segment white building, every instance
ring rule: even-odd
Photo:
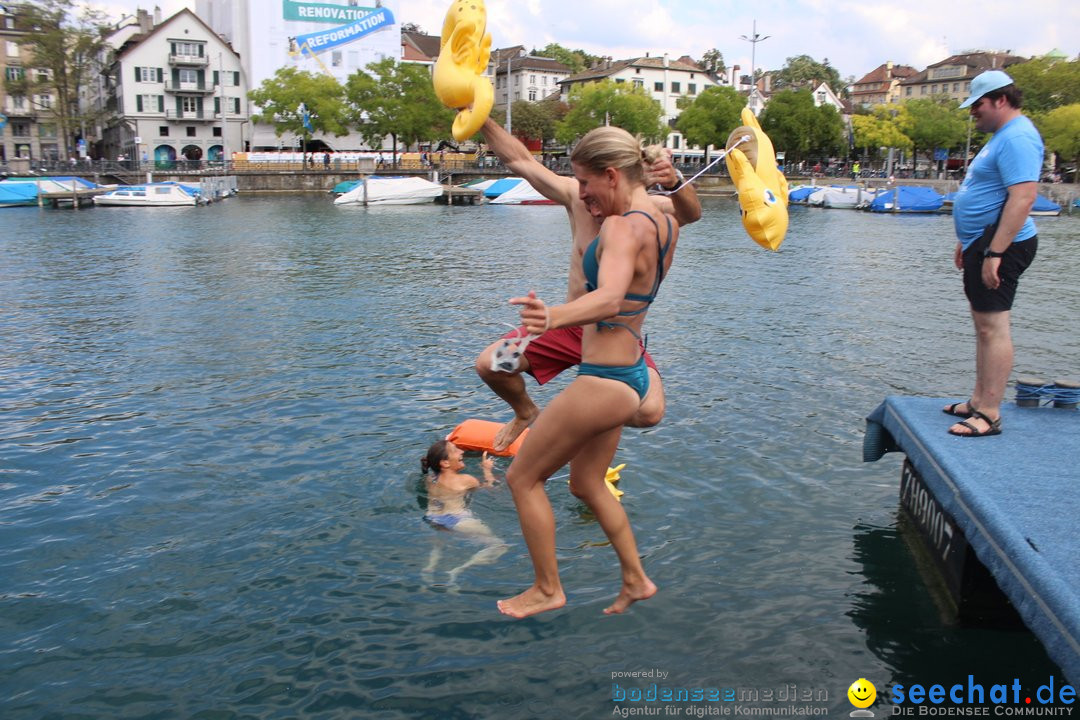
[[[666,54],[661,57],[646,57],[615,61],[608,59],[594,67],[565,79],[561,84],[563,101],[567,101],[572,86],[609,79],[617,83],[628,83],[644,88],[662,107],[662,122],[671,127],[681,111],[677,106],[679,98],[686,97],[692,100],[707,88],[719,85],[704,69],[684,58],[672,62]],[[693,150],[687,147],[681,134],[672,128],[667,138],[665,145],[681,155],[703,154],[703,150]]]
[[[317,2],[303,2],[299,0],[196,0],[197,15],[233,46],[239,54],[250,88],[257,88],[281,68],[290,67],[313,73],[327,73],[344,84],[349,75],[387,57],[399,60],[402,50],[397,0],[372,0],[362,3],[357,0],[321,0]],[[278,147],[282,140],[268,124],[252,128],[251,149]],[[358,149],[364,145],[361,137],[351,135],[340,138],[315,136],[332,149]],[[283,138],[288,144],[293,138]]]
[[[554,94],[561,94],[560,83],[572,75],[569,67],[553,59],[529,55],[521,45],[492,52],[491,60],[492,65],[490,69],[494,77],[495,104],[501,106],[521,100],[532,102],[539,102]]]
[[[248,116],[246,98],[248,85],[237,53],[193,13],[186,8],[145,32],[132,33],[119,47],[107,72],[107,89],[117,120],[104,131],[102,152],[110,161],[122,155],[128,163],[151,163],[158,167],[171,167],[180,160],[217,162],[244,148]]]

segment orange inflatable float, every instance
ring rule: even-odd
[[[497,451],[493,449],[494,440],[498,432],[502,427],[501,423],[477,419],[467,419],[451,431],[445,439],[462,449],[468,451],[485,451],[493,455],[508,457],[517,454],[528,432],[528,428],[505,450]]]

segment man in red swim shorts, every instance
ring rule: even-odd
[[[476,369],[482,380],[514,410],[515,417],[500,430],[493,445],[498,451],[507,447],[537,418],[539,410],[528,394],[521,372],[528,372],[542,385],[569,367],[581,362],[581,327],[572,327],[549,331],[531,340],[511,372],[493,369],[493,360],[506,341],[501,339],[487,347],[477,358]],[[585,280],[581,261],[584,250],[598,233],[602,218],[595,217],[592,210],[579,196],[578,181],[572,177],[560,176],[537,161],[524,145],[489,118],[481,128],[488,145],[514,174],[523,178],[543,196],[565,207],[571,224],[572,242],[568,283],[567,302],[585,294]],[[666,194],[653,196],[661,210],[673,214],[682,227],[696,221],[701,217],[701,207],[695,190],[672,165],[666,154],[657,160],[646,164],[646,184],[662,186]],[[645,352],[644,358],[649,370],[649,390],[630,426],[649,427],[658,424],[665,413],[665,398],[661,378],[651,357]],[[505,337],[524,336],[526,331],[520,328]]]

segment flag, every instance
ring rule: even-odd
[[[311,123],[310,114],[304,103],[301,103],[298,107],[298,111],[301,116],[303,127],[309,132],[313,133],[314,129]]]

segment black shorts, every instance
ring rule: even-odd
[[[972,244],[963,253],[963,268],[964,290],[973,311],[981,312],[1002,312],[1011,310],[1020,277],[1034,259],[1037,251],[1037,235],[1027,240],[1011,243],[1001,260],[999,268],[1000,286],[996,289],[988,289],[982,281],[983,249],[978,242]]]

